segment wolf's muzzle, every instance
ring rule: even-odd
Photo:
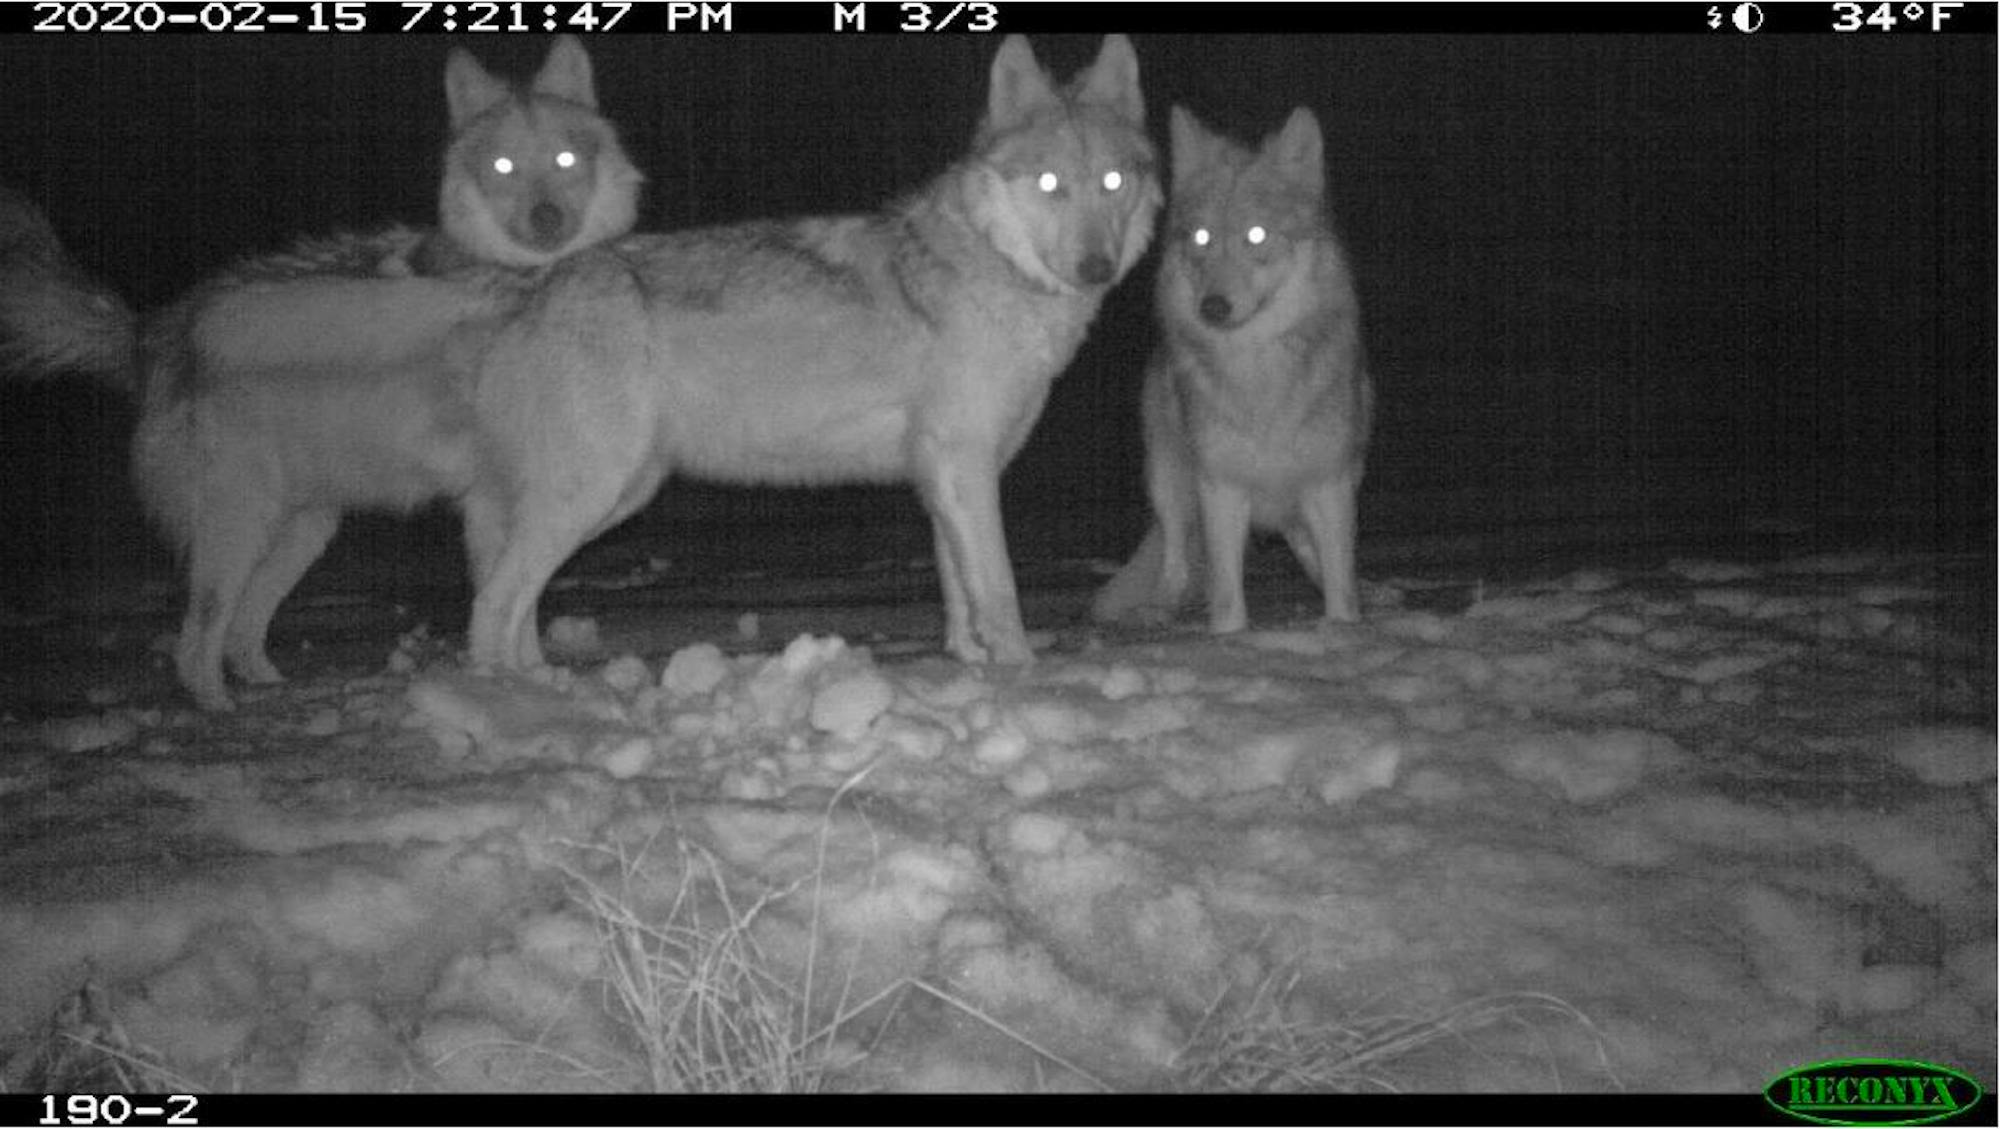
[[[546,200],[535,204],[528,215],[534,239],[542,246],[551,248],[561,243],[567,236],[568,217],[562,208]]]
[[[1214,327],[1227,329],[1233,313],[1232,305],[1227,298],[1219,294],[1210,294],[1203,297],[1199,303],[1198,310],[1203,321]]]

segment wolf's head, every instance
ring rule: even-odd
[[[1057,293],[1099,290],[1121,279],[1146,249],[1161,200],[1152,147],[1145,133],[1136,55],[1124,35],[1107,36],[1094,63],[1060,90],[1036,60],[1024,36],[1006,38],[992,64],[988,111],[977,135],[967,183],[968,212],[998,251],[1036,285]]]
[[[453,242],[475,258],[510,266],[541,267],[581,248],[628,233],[636,220],[637,198],[644,178],[625,155],[613,127],[598,111],[589,58],[574,37],[559,37],[529,88],[518,91],[488,72],[464,49],[454,49],[448,59],[445,82],[452,132],[440,197],[440,223]]]
[[[1228,331],[1247,324],[1275,300],[1294,279],[1305,279],[1311,255],[1331,237],[1324,216],[1323,140],[1318,120],[1307,107],[1296,107],[1282,128],[1254,151],[1206,129],[1192,114],[1177,105],[1171,110],[1172,200],[1169,212],[1167,257],[1158,282],[1160,303],[1168,318],[1195,318],[1212,330]]]

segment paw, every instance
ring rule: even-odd
[[[990,662],[999,665],[1024,666],[1032,664],[1034,660],[1033,652],[1024,639],[1017,642],[1004,645],[996,644],[990,648]]]
[[[1132,614],[1135,608],[1121,600],[1109,598],[1106,594],[1101,593],[1092,600],[1089,614],[1092,621],[1100,623],[1116,623],[1122,621]]]
[[[1242,608],[1211,612],[1209,623],[1209,633],[1218,635],[1239,633],[1247,627],[1247,614]]]
[[[1090,612],[1093,622],[1110,625],[1144,627],[1162,627],[1172,622],[1176,615],[1177,606],[1149,602],[1133,604],[1095,604]]]
[[[506,665],[512,670],[529,674],[549,669],[550,665],[539,642],[532,642],[516,649],[511,662]]]
[[[962,662],[972,665],[983,665],[990,660],[986,648],[975,640],[969,630],[954,630],[948,632],[945,647],[946,652]]]
[[[232,656],[228,663],[230,667],[243,682],[256,685],[272,685],[284,683],[286,678],[261,650],[251,654]]]
[[[1327,601],[1322,622],[1351,624],[1359,621],[1361,617],[1358,599],[1351,595],[1343,599]]]
[[[966,661],[984,664],[1011,665],[1018,666],[1033,663],[1033,652],[1027,641],[1025,631],[1018,630],[983,633],[988,643],[983,647],[972,645],[982,657],[978,659],[967,658]]]
[[[188,689],[200,709],[208,712],[226,713],[235,711],[235,703],[218,678],[212,684],[188,685]]]
[[[202,710],[214,712],[227,712],[234,709],[234,703],[227,691],[220,657],[211,662],[198,654],[198,649],[186,646],[185,639],[176,657],[175,669],[178,680]]]

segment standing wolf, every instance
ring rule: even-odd
[[[991,67],[988,109],[969,156],[913,195],[877,214],[763,223],[625,240],[564,259],[493,342],[476,377],[476,416],[506,493],[508,539],[474,605],[470,643],[474,660],[515,667],[536,663],[535,605],[550,576],[578,547],[643,506],[672,472],[745,483],[914,482],[932,518],[950,652],[967,661],[1026,662],[1030,657],[1002,526],[998,479],[1037,421],[1054,378],[1069,364],[1106,292],[1145,251],[1159,202],[1133,49],[1122,35],[1106,38],[1094,63],[1060,91],[1018,35],[1003,42]]]
[[[1171,113],[1172,181],[1168,244],[1158,278],[1156,305],[1165,340],[1149,362],[1142,395],[1147,487],[1156,522],[1133,558],[1097,595],[1092,614],[1113,621],[1139,611],[1168,615],[1180,607],[1205,549],[1210,630],[1225,634],[1247,626],[1241,565],[1251,527],[1278,528],[1323,594],[1327,619],[1354,620],[1359,613],[1355,574],[1356,499],[1370,426],[1373,394],[1360,339],[1359,312],[1347,263],[1325,217],[1322,139],[1317,119],[1303,106],[1255,153],[1210,132],[1178,105]]]
[[[0,191],[0,365],[31,375],[84,372],[134,386],[141,407],[131,458],[136,490],[147,512],[182,555],[189,577],[189,601],[176,651],[176,674],[203,708],[229,709],[223,663],[249,683],[282,681],[263,644],[276,608],[324,551],[345,512],[356,509],[410,510],[439,498],[457,500],[465,510],[469,554],[477,581],[504,541],[498,512],[468,497],[482,472],[465,386],[478,345],[518,306],[534,275],[482,266],[483,261],[538,267],[554,254],[629,230],[640,179],[594,106],[588,60],[567,36],[555,47],[531,90],[516,95],[460,50],[448,65],[447,88],[455,130],[444,180],[441,234],[402,229],[301,241],[287,251],[241,262],[141,321],[121,299],[68,262],[45,218],[26,201]],[[472,170],[506,156],[541,187],[519,196],[491,189]],[[565,151],[590,165],[580,197],[556,170]],[[450,281],[411,274],[452,273]]]

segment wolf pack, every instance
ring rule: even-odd
[[[1356,503],[1373,411],[1353,279],[1328,218],[1321,125],[1303,106],[1255,146],[1214,133],[1179,105],[1169,113],[1170,169],[1162,185],[1130,40],[1112,34],[1083,71],[1059,84],[1019,35],[1000,44],[970,151],[933,179],[873,213],[749,222],[697,230],[634,234],[644,181],[598,104],[590,58],[575,38],[558,38],[531,82],[515,86],[455,47],[444,70],[449,125],[436,226],[315,237],[236,264],[143,316],[67,256],[45,214],[26,198],[0,188],[0,368],[17,379],[88,375],[128,390],[139,410],[130,464],[138,498],[185,565],[188,602],[175,649],[175,673],[200,707],[232,709],[229,675],[251,685],[283,681],[264,646],[272,618],[351,512],[451,504],[462,518],[473,591],[466,657],[479,669],[533,672],[546,666],[535,614],[544,587],[577,549],[647,505],[671,475],[745,484],[911,483],[931,519],[948,653],[968,663],[1024,664],[1032,659],[1001,515],[1000,484],[1105,300],[1148,251],[1165,208],[1156,285],[1157,343],[1145,364],[1139,415],[1152,524],[1134,555],[1094,597],[1098,621],[1170,621],[1203,586],[1210,631],[1246,628],[1242,562],[1252,529],[1279,531],[1322,593],[1327,621],[1357,618]]]

